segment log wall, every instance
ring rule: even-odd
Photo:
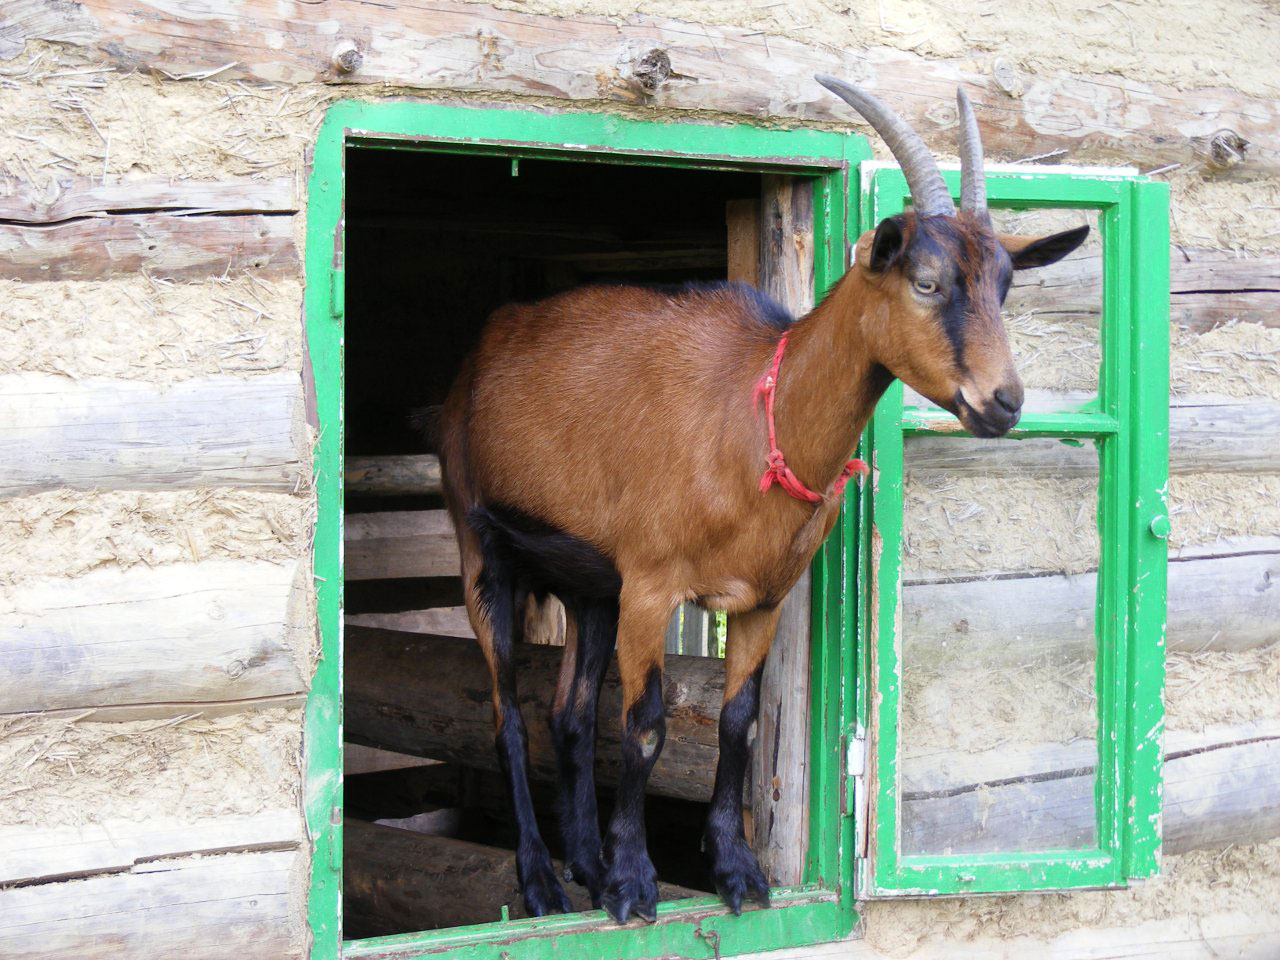
[[[962,80],[974,101],[990,158],[1010,161],[1041,155],[1175,170],[1172,265],[1175,381],[1193,384],[1173,409],[1173,470],[1183,475],[1278,475],[1280,380],[1275,370],[1280,240],[1256,212],[1280,206],[1280,101],[1211,56],[1176,82],[1158,67],[1122,69],[1070,48],[1051,58],[1023,57],[939,12],[935,29],[956,27],[957,43],[894,26],[895,10],[848,43],[847,4],[796,4],[796,10],[688,11],[687,22],[634,15],[630,6],[581,16],[569,0],[520,3],[295,4],[286,19],[275,2],[251,0],[221,9],[170,1],[18,0],[0,8],[0,286],[49,305],[36,325],[0,304],[0,481],[0,554],[85,510],[112,526],[99,491],[216,489],[310,500],[309,442],[298,333],[308,149],[326,103],[341,96],[419,95],[590,107],[679,122],[690,110],[715,120],[848,126],[849,113],[810,81],[816,71],[847,75],[874,88],[939,150],[954,150],[953,87]],[[18,793],[0,792],[0,846],[9,853],[0,880],[0,957],[305,957],[305,835],[297,806],[273,799],[193,810],[157,791],[147,826],[90,804],[118,783],[145,798],[149,772],[203,749],[229,768],[236,763],[212,717],[237,717],[242,755],[268,755],[273,738],[299,735],[301,702],[315,651],[305,530],[275,529],[265,555],[206,556],[198,549],[150,568],[137,563],[121,529],[94,532],[102,550],[88,571],[42,555],[38,572],[5,568],[0,599],[0,783],[33,785],[30,797],[83,825],[25,819]],[[1274,837],[1275,729],[1260,719],[1253,726],[1176,730],[1169,736],[1169,850],[1212,850],[1215,886],[1276,884],[1276,876],[1219,850]],[[1193,545],[1171,566],[1170,648],[1176,657],[1253,655],[1274,641],[1277,525],[1262,525],[1245,542]],[[1220,950],[1280,951],[1274,912],[1199,903],[1207,880],[1170,895],[1187,922],[1155,921],[1150,910],[1096,924],[1097,955],[1206,956]],[[382,530],[376,521],[350,525],[352,573],[433,577],[448,567],[446,530]],[[255,323],[196,361],[163,292],[188,284],[231,293]],[[952,956],[948,936],[903,905],[871,910],[868,943],[839,949],[866,958]],[[347,463],[352,491],[406,495],[439,482],[429,459],[405,463]],[[144,331],[126,347],[105,337],[79,365],[63,365],[60,352],[101,309],[103,291]],[[75,724],[113,725],[133,759],[107,771],[76,750]],[[1096,271],[1084,261],[1053,279],[1063,314],[1088,314]],[[1001,908],[999,930],[1069,957],[1085,951]],[[941,619],[959,590],[973,604],[978,588],[941,579],[915,584]],[[1131,8],[1113,14],[1145,38],[1183,13]],[[938,444],[936,469],[978,475],[992,467],[978,444],[963,460]],[[655,86],[638,82],[633,64],[652,48],[669,54],[673,74]],[[1214,50],[1237,42],[1237,21],[1208,15],[1194,30]],[[1062,475],[1052,444],[1019,445],[1031,474]],[[238,334],[294,345],[264,365],[231,343]],[[1029,582],[1050,632],[1061,581]],[[283,310],[261,308],[241,293],[259,283],[292,296]],[[875,937],[907,917],[918,921],[918,950]],[[1248,9],[1260,47],[1279,30],[1274,11]],[[1031,273],[1013,291],[1011,307],[1047,293]],[[421,534],[442,551],[433,560],[401,542]],[[177,513],[162,520],[177,531],[192,519]],[[974,812],[956,800],[958,823]],[[1226,367],[1206,382],[1207,363]]]

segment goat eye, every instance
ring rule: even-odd
[[[922,279],[918,279],[912,282],[917,292],[928,295],[930,295],[937,292],[938,286],[936,282],[932,280]]]

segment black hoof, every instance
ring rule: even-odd
[[[741,914],[743,900],[749,900],[767,908],[770,904],[768,883],[754,855],[743,839],[731,843],[726,850],[717,853],[713,861],[712,878],[718,894],[735,915]]]
[[[626,869],[621,865],[616,869],[610,866],[600,904],[618,924],[625,924],[633,916],[650,923],[656,922],[657,916],[656,912],[657,894],[656,873],[646,853],[643,857],[624,858]]]
[[[522,885],[522,894],[527,913],[532,917],[538,917],[556,913],[567,913],[574,912],[572,906],[555,875],[548,858],[546,863],[533,868],[523,874]]]

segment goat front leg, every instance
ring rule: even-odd
[[[749,760],[751,739],[759,711],[760,683],[765,660],[777,628],[780,607],[758,609],[729,617],[726,651],[726,684],[719,724],[719,759],[705,834],[705,848],[712,861],[712,877],[717,892],[735,914],[740,913],[743,898],[751,899],[763,906],[769,906],[768,882],[745,838],[742,801],[744,777]]]
[[[648,922],[656,921],[657,884],[655,871],[647,850],[644,820],[644,798],[648,777],[662,750],[665,738],[665,719],[662,683],[665,626],[674,608],[641,591],[630,590],[624,578],[620,607],[617,642],[619,670],[623,696],[622,719],[622,768],[614,809],[604,844],[606,872],[602,905],[617,922],[625,923],[633,913]]]
[[[551,719],[551,728],[557,758],[560,826],[565,848],[565,880],[575,880],[588,890],[594,907],[600,907],[604,880],[604,871],[594,778],[598,694],[615,642],[619,609],[616,601],[590,599],[566,604],[566,643]]]

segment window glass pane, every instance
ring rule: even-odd
[[[997,233],[1034,237],[1048,235],[1086,225],[1092,228],[1084,243],[1066,258],[1049,266],[1015,272],[1013,284],[1004,305],[1003,314],[1014,360],[1027,392],[1025,412],[1048,412],[1075,407],[1097,394],[1101,358],[1100,321],[1102,310],[1103,270],[1102,245],[1097,209],[1039,208],[1029,210],[992,209],[992,218]],[[907,387],[903,398],[906,406],[930,407],[934,406]]]
[[[1069,445],[1057,440],[988,441],[930,436],[905,439],[901,639],[902,671],[900,762],[902,853],[938,855],[1090,848],[1095,844],[1094,768],[1096,764],[1095,578],[1099,557],[1097,522],[1098,458],[1093,444]]]

